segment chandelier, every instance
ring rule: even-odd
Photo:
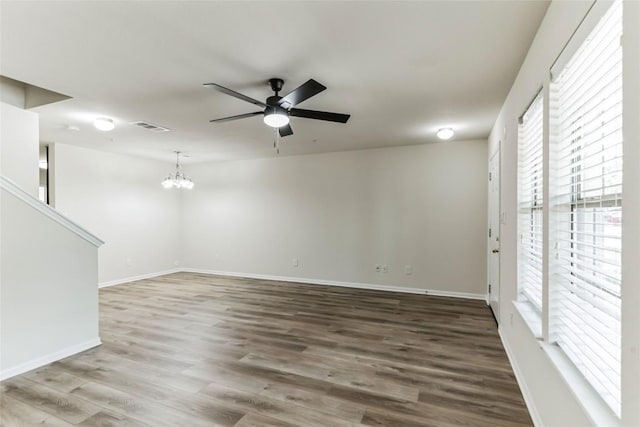
[[[180,151],[175,151],[176,155],[176,170],[174,174],[169,174],[162,182],[162,186],[165,188],[183,188],[190,189],[194,187],[194,182],[181,171],[181,167],[179,163],[179,157],[181,153]]]

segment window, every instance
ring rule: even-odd
[[[549,339],[558,345],[613,411],[620,417],[621,373],[621,291],[622,155],[622,2],[616,0],[566,65],[552,79],[550,87],[550,117],[551,123],[550,168],[551,258],[550,274]]]
[[[539,93],[520,120],[518,131],[518,285],[518,299],[529,302],[539,314],[542,310],[543,244],[543,95]]]

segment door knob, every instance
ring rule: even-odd
[[[499,249],[494,249],[493,248],[492,253],[499,253]]]

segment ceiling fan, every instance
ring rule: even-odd
[[[351,115],[328,112],[295,108],[295,106],[325,90],[325,86],[312,79],[309,80],[283,97],[278,95],[285,83],[281,78],[271,78],[269,83],[275,95],[268,97],[265,102],[260,101],[214,83],[203,84],[223,93],[264,108],[260,111],[211,120],[210,122],[215,123],[247,118],[263,114],[265,124],[274,128],[278,128],[278,132],[281,137],[292,135],[293,131],[289,123],[289,116],[344,123],[348,121]]]

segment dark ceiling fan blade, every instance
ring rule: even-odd
[[[264,102],[254,99],[242,94],[217,84],[213,83],[207,83],[203,86],[213,87],[212,88],[226,94],[250,103],[263,107],[268,107]]]
[[[349,120],[350,116],[349,114],[344,114],[328,112],[293,108],[290,111],[290,116],[300,117],[319,120],[330,121],[334,122],[345,123]]]
[[[230,121],[240,119],[252,117],[257,115],[261,115],[264,113],[261,111],[257,111],[259,112],[255,112],[238,115],[223,118],[210,120],[211,123],[222,122]]]
[[[313,96],[314,96],[326,89],[325,86],[312,79],[311,79],[306,82],[297,88],[292,91],[287,95],[280,100],[279,104],[284,108],[289,109]]]
[[[292,128],[291,128],[290,124],[286,124],[286,125],[280,127],[278,130],[280,137],[284,137],[289,136],[293,134]]]

